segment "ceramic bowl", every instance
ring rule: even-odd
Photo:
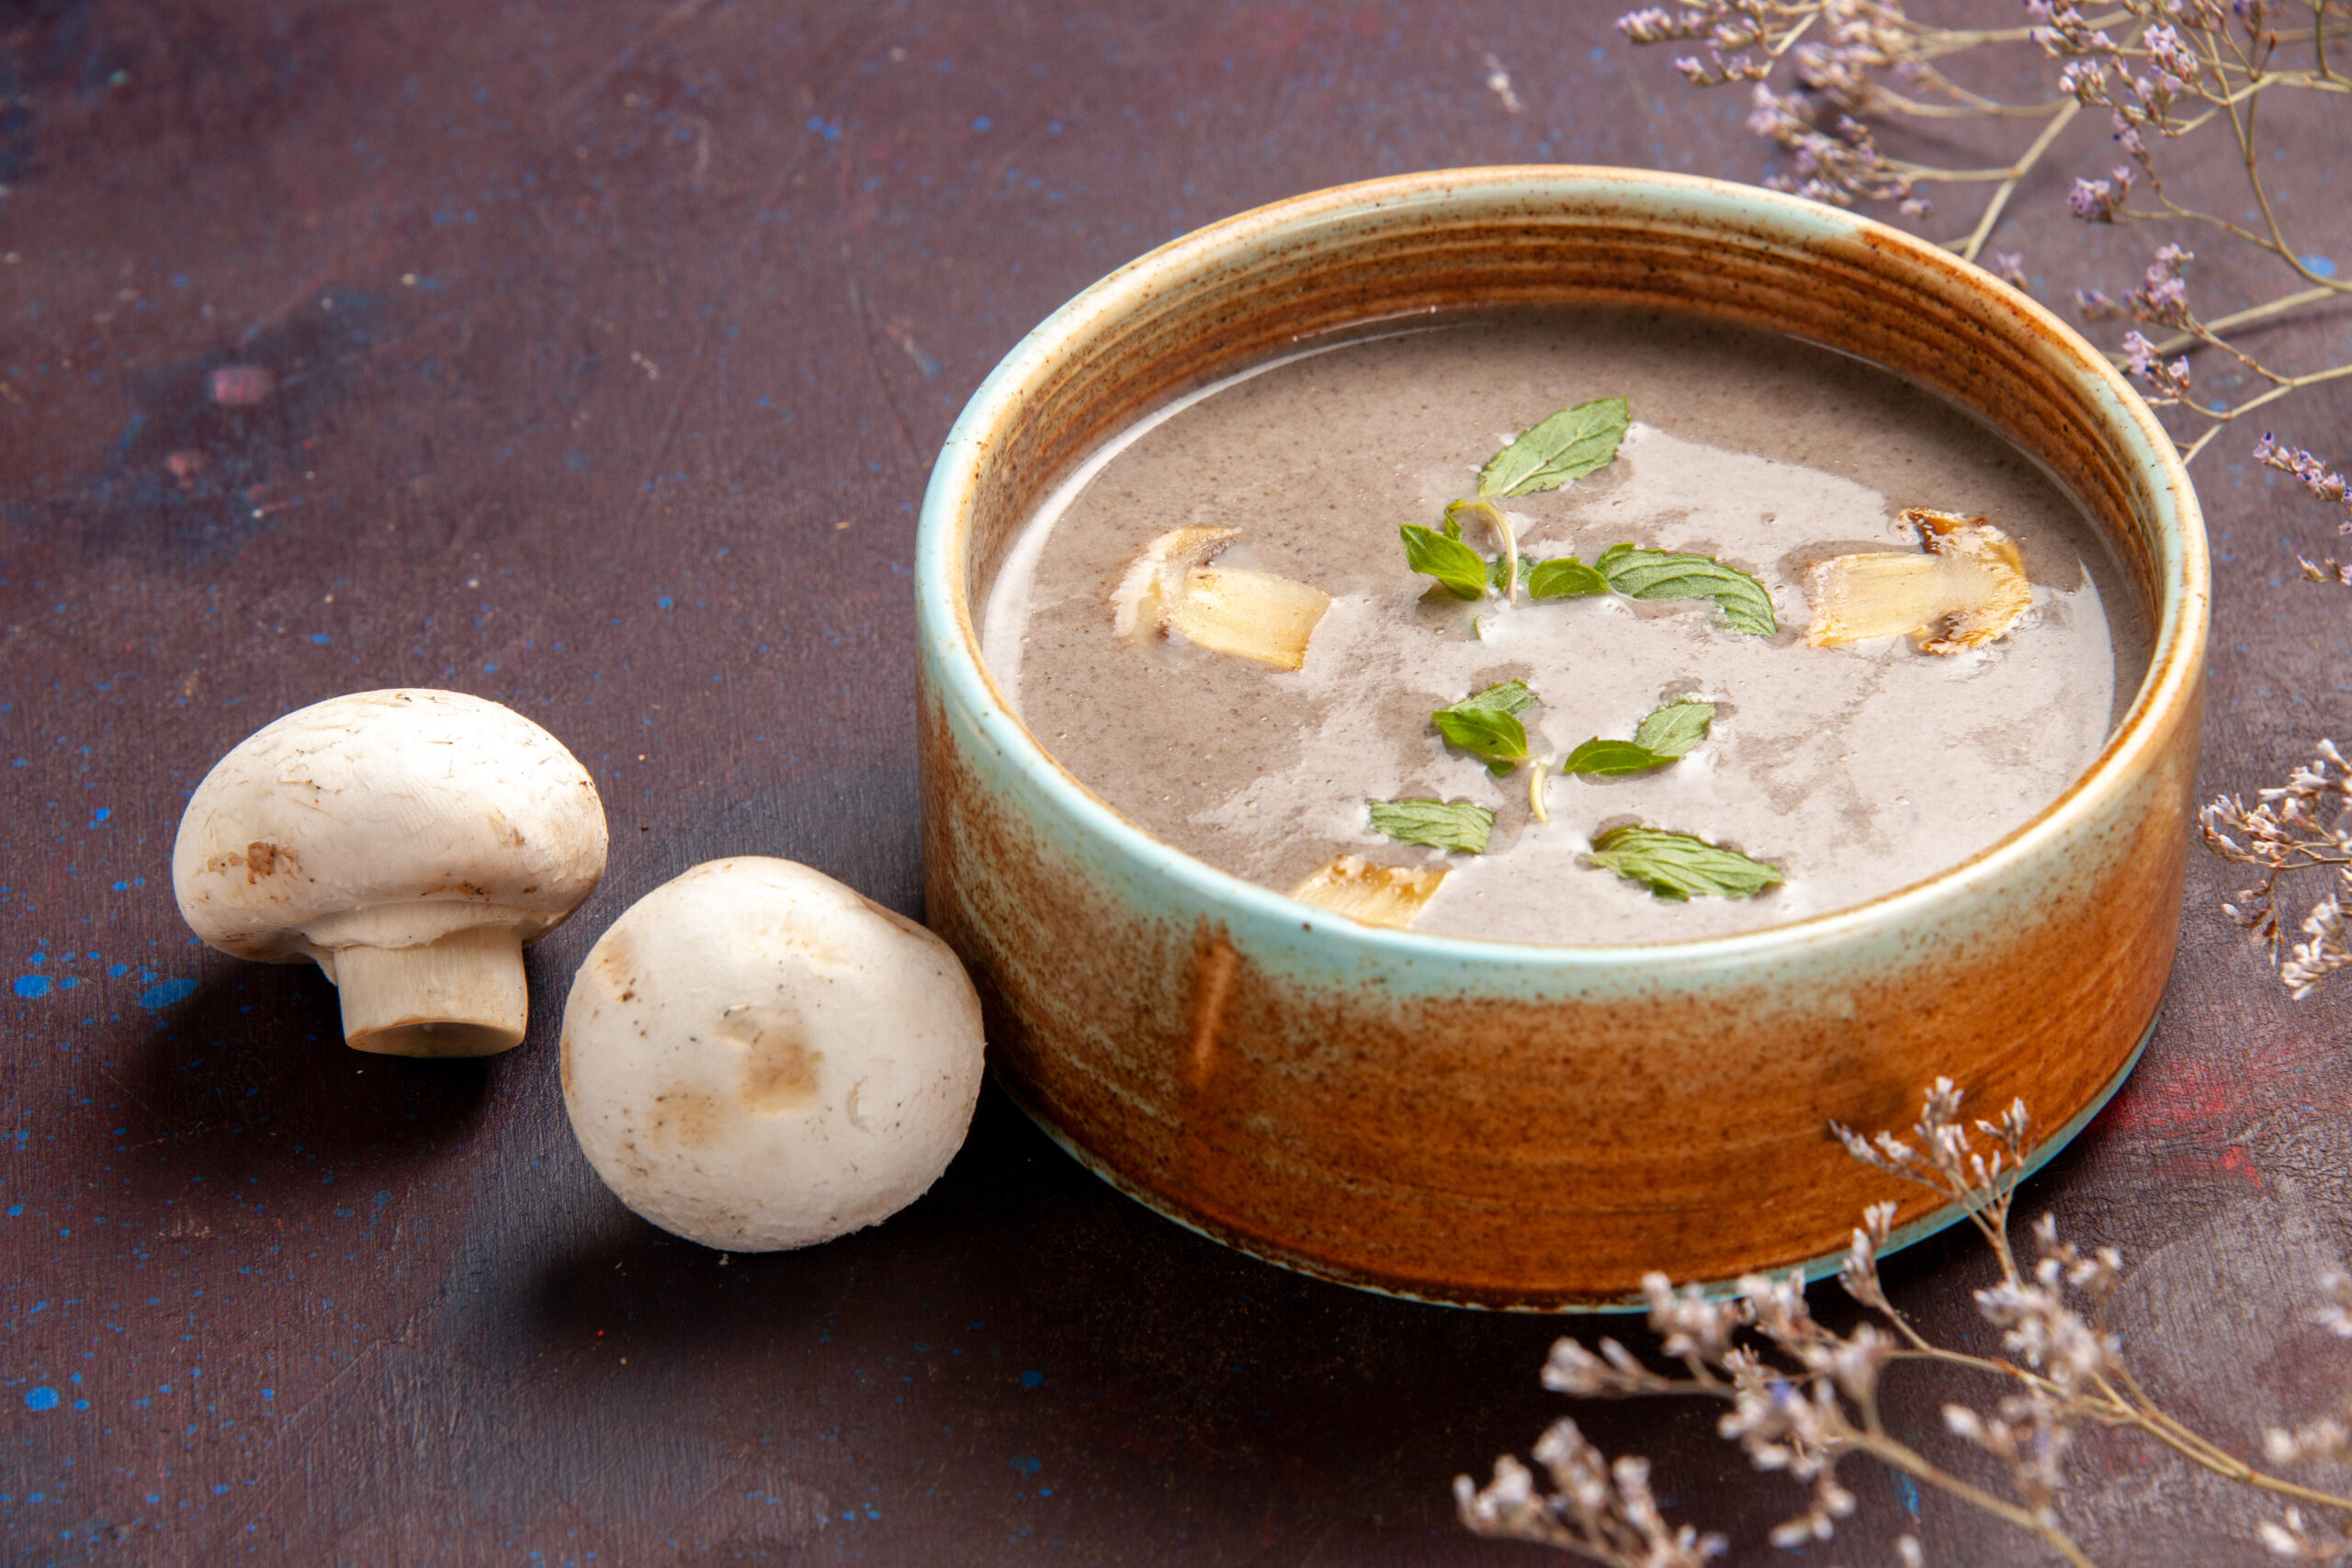
[[[2178,933],[2210,599],[2202,525],[2188,480],[2159,423],[2099,354],[2033,301],[1935,246],[1852,214],[1751,187],[1660,174],[1549,166],[1423,173],[1323,191],[1250,211],[1172,242],[1091,287],[1030,333],[976,392],[938,457],[923,508],[918,555],[921,737],[927,918],[966,959],[986,1001],[989,1055],[1002,1085],[1080,1160],[1164,1214],[1250,1253],[1327,1279],[1433,1301],[1533,1310],[1624,1305],[1646,1269],[1717,1284],[1753,1270],[1833,1268],[1863,1206],[1893,1197],[1912,1237],[1951,1216],[1847,1156],[1828,1126],[1906,1127],[1928,1084],[1947,1074],[1987,1113],[2022,1097],[2052,1153],[2128,1073],[2157,1010]],[[1614,947],[1516,944],[1363,927],[1207,867],[1111,810],[1023,728],[983,663],[975,617],[1003,549],[1050,488],[1111,436],[1166,401],[1322,333],[1417,311],[1560,303],[1666,309],[1790,333],[1888,367],[1974,412],[2046,464],[2109,536],[2155,633],[2146,677],[2104,751],[2056,802],[1987,851],[1904,890],[1828,915],[1722,939]]]

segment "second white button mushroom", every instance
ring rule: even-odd
[[[584,1154],[622,1202],[662,1228],[720,1249],[749,1251],[808,1246],[876,1223],[915,1200],[937,1179],[964,1140],[980,1085],[983,1052],[978,999],[956,954],[933,933],[809,868],[781,859],[745,857],[706,863],[657,889],[625,912],[594,946],[574,980],[563,1021],[561,1075],[565,1104]]]

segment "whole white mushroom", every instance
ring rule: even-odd
[[[590,774],[553,735],[510,708],[465,694],[426,689],[390,689],[344,695],[288,713],[241,742],[211,769],[194,793],[180,822],[173,860],[175,897],[190,927],[213,948],[264,962],[315,962],[338,987],[345,1040],[358,1050],[417,1056],[480,1056],[519,1044],[528,1018],[521,949],[560,923],[601,880],[608,843],[604,812]]]
[[[705,863],[650,893],[616,919],[589,953],[570,990],[560,1043],[564,1102],[582,1148],[603,1180],[628,1207],[662,1228],[718,1249],[752,1252],[811,1245],[878,1222],[917,1199],[942,1173],[966,1137],[980,1083],[984,1051],[978,998],[956,955],[933,933],[812,869],[781,858],[741,857]]]

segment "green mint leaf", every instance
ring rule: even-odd
[[[1664,760],[1677,759],[1688,753],[1706,739],[1715,710],[1713,704],[1687,699],[1661,706],[1645,718],[1635,731],[1634,742]]]
[[[1492,686],[1458,704],[1432,712],[1433,722],[1447,741],[1481,758],[1496,776],[1507,775],[1531,753],[1522,722],[1515,716],[1539,701],[1522,681],[1514,681]]]
[[[1541,599],[1586,596],[1609,591],[1610,583],[1599,571],[1574,557],[1547,559],[1530,567],[1522,557],[1522,581],[1532,599]]]
[[[1489,564],[1489,581],[1498,592],[1505,590],[1505,558],[1498,556]],[[1535,563],[1523,554],[1518,560],[1520,585],[1533,594],[1532,582]]]
[[[1541,700],[1523,681],[1515,680],[1490,686],[1443,711],[1459,712],[1484,710],[1505,714],[1517,714],[1539,704]]]
[[[1561,773],[1614,776],[1647,771],[1674,761],[1635,742],[1595,738],[1575,748],[1559,763]]]
[[[1516,497],[1550,490],[1597,470],[1612,460],[1630,423],[1629,405],[1623,396],[1590,400],[1557,412],[1529,429],[1493,457],[1480,473],[1479,496]]]
[[[1593,565],[1613,591],[1636,600],[1706,599],[1712,601],[1732,630],[1751,635],[1770,635],[1778,630],[1770,596],[1758,579],[1707,556],[1641,548],[1628,543],[1610,547]]]
[[[1611,829],[1595,840],[1591,859],[1624,878],[1645,884],[1657,896],[1679,901],[1695,896],[1751,897],[1784,881],[1778,869],[1737,852],[1712,845],[1692,835],[1635,825]]]
[[[1458,598],[1475,600],[1485,596],[1488,581],[1488,562],[1458,537],[1458,527],[1449,520],[1449,533],[1441,533],[1425,525],[1408,524],[1399,526],[1408,566],[1415,572],[1430,575]]]
[[[1663,767],[1689,752],[1705,738],[1715,710],[1713,705],[1696,701],[1682,701],[1662,706],[1643,719],[1632,742],[1594,738],[1575,749],[1559,763],[1562,773],[1617,776]]]
[[[1471,853],[1485,852],[1494,819],[1492,810],[1465,802],[1449,803],[1428,799],[1367,802],[1372,828],[1395,840]]]

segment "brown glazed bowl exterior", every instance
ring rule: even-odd
[[[1627,170],[1529,166],[1412,175],[1307,195],[1241,215],[1173,242],[1090,288],[1028,336],[974,396],[936,464],[923,510],[918,558],[925,883],[930,921],[967,960],[986,1004],[990,1056],[1005,1089],[1089,1167],[1170,1217],[1249,1252],[1329,1280],[1434,1301],[1529,1310],[1625,1305],[1647,1269],[1717,1285],[1754,1270],[1832,1268],[1864,1205],[1892,1197],[1914,1236],[1951,1216],[1846,1156],[1828,1127],[1905,1127],[1932,1080],[1950,1075],[1984,1111],[2024,1099],[2050,1152],[2086,1121],[2128,1070],[2157,1010],[2177,937],[2210,604],[2203,528],[2188,479],[2160,425],[2100,355],[2035,303],[1939,248],[1851,214],[1746,186]],[[2103,753],[2058,801],[1990,850],[1909,888],[1837,913],[1724,939],[1617,947],[1514,944],[1368,928],[1240,881],[1177,852],[1108,808],[1023,729],[982,664],[975,612],[1004,548],[1051,487],[1120,430],[1168,400],[1322,333],[1422,311],[1553,303],[1668,309],[1793,333],[1889,367],[1974,412],[2048,465],[2109,536],[2156,631],[2147,676]]]

